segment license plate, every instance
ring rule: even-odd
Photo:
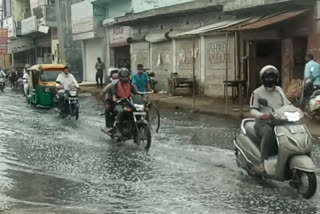
[[[292,134],[303,133],[305,132],[305,129],[303,125],[292,125],[294,126],[290,126],[289,129]]]

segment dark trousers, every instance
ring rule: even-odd
[[[121,124],[119,123],[123,120],[124,114],[123,106],[121,105],[117,105],[114,107],[114,111],[116,114],[116,118],[117,116],[116,120],[117,124]]]
[[[261,159],[262,163],[270,157],[270,156],[278,154],[277,153],[278,147],[274,131],[274,126],[271,125],[263,121],[257,121],[256,125],[255,126],[255,130],[257,134],[261,139]]]
[[[112,100],[106,100],[105,103],[105,120],[106,126],[107,128],[111,128],[114,124],[115,117],[113,113],[114,103],[113,104]]]
[[[102,70],[98,70],[96,73],[96,81],[98,89],[100,85],[101,89],[103,86],[103,71]],[[100,84],[99,82],[100,79]]]

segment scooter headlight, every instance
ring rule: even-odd
[[[284,114],[289,122],[296,122],[300,120],[300,114],[297,110],[296,112],[285,112]]]

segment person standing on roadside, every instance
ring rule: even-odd
[[[104,71],[106,68],[105,64],[102,62],[100,57],[98,57],[97,60],[97,62],[95,66],[96,72],[96,78],[97,88],[103,88],[103,75]],[[100,84],[99,82],[100,79]]]
[[[304,93],[303,98],[301,104],[301,109],[304,110],[313,92],[320,89],[320,65],[314,60],[314,56],[311,54],[307,54],[305,58],[306,63],[305,67],[304,76],[304,85],[303,90],[304,88]]]

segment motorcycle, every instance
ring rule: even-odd
[[[152,139],[151,138],[151,132],[149,123],[147,117],[148,107],[142,95],[140,94],[153,93],[151,92],[144,92],[146,93],[141,93],[137,95],[133,95],[131,98],[125,99],[118,101],[117,105],[122,105],[124,112],[124,118],[121,123],[118,127],[122,137],[116,137],[116,131],[118,130],[113,129],[109,132],[105,132],[102,128],[102,131],[110,136],[111,138],[122,142],[133,139],[135,144],[142,147],[146,150],[150,149]]]
[[[156,80],[155,73],[153,72],[147,72],[149,69],[147,69],[145,70],[147,74],[149,78],[149,82],[151,90],[155,90],[155,85],[159,82]]]
[[[262,175],[255,170],[255,166],[260,164],[261,151],[260,150],[260,139],[257,135],[254,128],[255,124],[255,119],[245,119],[242,121],[240,134],[234,139],[236,162],[239,167],[247,171],[250,176],[259,177],[259,178],[263,177],[279,181],[285,181],[290,180],[289,185],[300,192],[304,198],[309,199],[316,193],[317,183],[316,173],[317,168],[312,159],[311,154],[312,145],[311,136],[307,128],[303,124],[299,123],[303,117],[303,113],[298,109],[291,105],[284,106],[278,110],[274,110],[269,106],[267,101],[261,98],[258,103],[273,110],[272,117],[272,121],[275,125],[274,129],[278,147],[278,154],[269,158],[268,160],[264,161],[265,173]]]
[[[77,120],[79,117],[79,110],[80,106],[79,103],[78,92],[77,88],[73,87],[75,88],[70,88],[65,90],[64,92],[65,96],[65,101],[63,105],[59,105],[59,101],[58,103],[59,98],[59,94],[56,95],[55,99],[55,103],[58,108],[60,114],[64,116],[68,116],[69,115],[76,118]]]
[[[3,78],[0,78],[0,91],[3,92],[4,92],[5,84],[6,80],[3,76]]]

